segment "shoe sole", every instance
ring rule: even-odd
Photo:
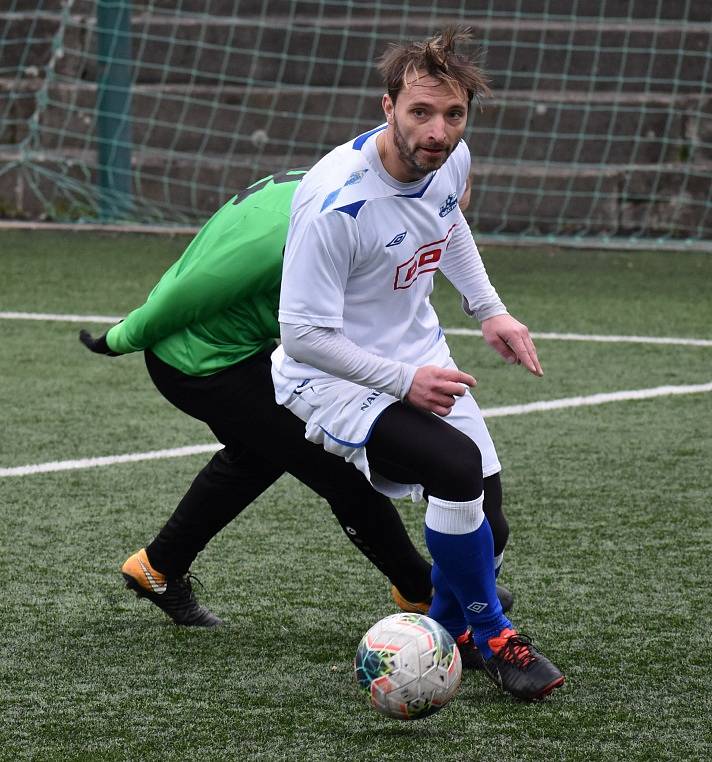
[[[483,663],[482,669],[486,676],[495,683],[496,686],[503,692],[520,701],[537,701],[545,698],[555,690],[563,685],[565,681],[565,676],[561,675],[548,684],[537,693],[533,695],[525,695],[521,693],[505,689],[498,672],[496,678],[492,673]]]
[[[125,587],[135,592],[137,597],[140,598],[149,597],[145,594],[147,593],[141,585],[136,581],[134,577],[126,573],[122,572],[122,576],[124,577],[125,581]]]
[[[536,700],[542,699],[549,695],[556,689],[560,687],[564,684],[565,680],[565,676],[561,676],[545,687],[540,693],[533,697]]]

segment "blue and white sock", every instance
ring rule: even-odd
[[[465,621],[472,627],[474,641],[486,659],[492,655],[487,643],[488,639],[497,635],[505,628],[511,627],[511,623],[504,615],[497,597],[493,559],[493,544],[492,533],[483,511],[483,495],[474,500],[461,502],[449,501],[429,495],[425,521],[425,535],[426,543],[438,570],[434,579],[435,591],[431,612],[435,611],[434,619],[441,614],[447,618],[442,624],[447,628],[447,622],[452,623],[452,593],[457,598]],[[438,574],[442,575],[448,587],[440,593],[437,586]]]

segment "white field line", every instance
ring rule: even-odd
[[[482,409],[483,417],[488,418],[525,414],[535,412],[596,405],[619,401],[647,399],[663,396],[682,395],[712,392],[712,381],[706,384],[655,387],[646,389],[632,390],[534,402],[525,404]],[[0,477],[20,476],[57,471],[82,469],[128,462],[170,458],[217,451],[221,445],[213,443],[138,453],[43,463],[18,467],[0,468]]]
[[[652,388],[604,393],[552,400],[546,400],[523,404],[483,409],[482,413],[485,418],[490,418],[524,414],[534,412],[598,405],[611,402],[647,399],[664,396],[682,395],[712,392],[712,382],[702,384],[692,385],[664,386]]]
[[[632,343],[672,345],[712,347],[712,339],[704,339],[680,337],[660,337],[629,335],[594,335],[570,333],[534,332],[530,335],[535,339],[622,343]],[[30,320],[85,323],[99,323],[114,324],[123,318],[115,316],[85,315],[0,311],[0,319]],[[464,336],[481,336],[482,332],[476,329],[462,328],[447,328],[443,330],[447,335]]]
[[[68,470],[73,470],[112,465],[119,463],[134,462],[175,457],[182,457],[199,453],[214,452],[223,447],[218,443],[213,443],[168,449],[119,455],[50,462],[10,468],[0,468],[0,477],[17,476]]]
[[[531,332],[532,338],[539,340],[553,340],[576,341],[622,343],[632,343],[712,347],[712,339],[704,339],[680,337],[661,337],[630,335],[594,335],[570,333]],[[476,329],[460,328],[443,329],[446,334],[460,336],[481,336],[482,332]]]
[[[114,324],[123,319],[120,317],[105,316],[93,315],[79,315],[65,314],[43,313],[19,312],[6,311],[0,313],[0,319],[47,321],[83,323],[107,323]]]

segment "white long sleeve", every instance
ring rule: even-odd
[[[490,281],[468,225],[460,213],[461,219],[454,233],[452,240],[440,262],[440,269],[462,296],[462,308],[468,315],[473,316],[480,322],[497,315],[507,313],[506,308]]]
[[[340,378],[404,399],[410,389],[417,367],[412,365],[380,357],[363,349],[345,336],[341,330],[317,326],[280,323],[282,344],[286,353],[295,360],[327,372]]]

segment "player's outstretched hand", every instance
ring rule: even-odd
[[[543,370],[539,361],[535,347],[528,330],[527,326],[521,323],[509,314],[502,314],[488,319],[482,322],[482,333],[485,340],[492,347],[510,364],[516,363],[524,365],[531,373],[537,376],[543,376]]]
[[[467,388],[476,386],[476,380],[470,375],[456,369],[446,369],[435,366],[422,366],[416,372],[409,391],[405,398],[407,402],[416,407],[441,416],[447,416],[458,397],[463,396]]]
[[[108,345],[106,339],[106,333],[96,338],[95,338],[85,329],[81,329],[79,335],[79,340],[91,351],[95,353],[114,357],[120,354],[111,350]]]

